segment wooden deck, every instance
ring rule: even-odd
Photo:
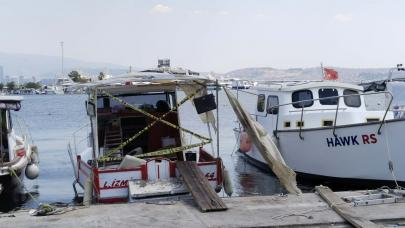
[[[203,212],[218,211],[222,211],[227,209],[226,205],[213,189],[207,179],[202,172],[198,167],[195,162],[189,161],[177,161],[176,166],[183,178],[183,180],[186,184],[187,187],[191,193],[195,201],[201,210]]]

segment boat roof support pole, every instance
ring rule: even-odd
[[[216,79],[216,99],[217,107],[216,112],[217,118],[216,116],[217,125],[216,123],[217,127],[216,138],[217,144],[216,142],[217,146],[217,158],[219,158],[219,135],[220,131],[219,120],[219,88],[218,79]]]
[[[98,142],[96,132],[97,134],[97,89],[95,89],[90,93],[94,93],[89,95],[94,97],[91,98],[90,96],[90,101],[92,98],[94,103],[95,109],[95,116],[90,116],[91,129],[92,143],[92,149],[93,163],[93,167],[98,168],[98,162],[96,162],[97,155],[96,157],[97,150],[97,146]],[[95,124],[94,122],[95,119]]]
[[[209,134],[209,138],[212,139],[212,135],[211,131],[210,124],[209,122],[205,123],[207,124],[208,134]],[[213,142],[211,139],[211,153],[214,157],[215,152]]]

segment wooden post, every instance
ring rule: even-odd
[[[324,186],[316,186],[315,188],[316,190],[319,194],[328,204],[333,210],[348,222],[354,226],[355,227],[361,228],[366,227],[364,228],[375,227],[381,227],[376,224],[364,218],[354,215],[356,214],[354,210],[336,194],[329,188]]]

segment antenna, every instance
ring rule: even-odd
[[[322,61],[320,64],[320,66],[322,75],[322,79],[325,79],[325,73]]]
[[[64,76],[64,45],[63,47],[64,43],[63,41],[60,42],[61,48],[61,72],[63,78]]]

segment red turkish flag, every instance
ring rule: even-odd
[[[332,69],[328,68],[324,68],[324,79],[327,80],[337,80],[338,78],[338,72]]]

